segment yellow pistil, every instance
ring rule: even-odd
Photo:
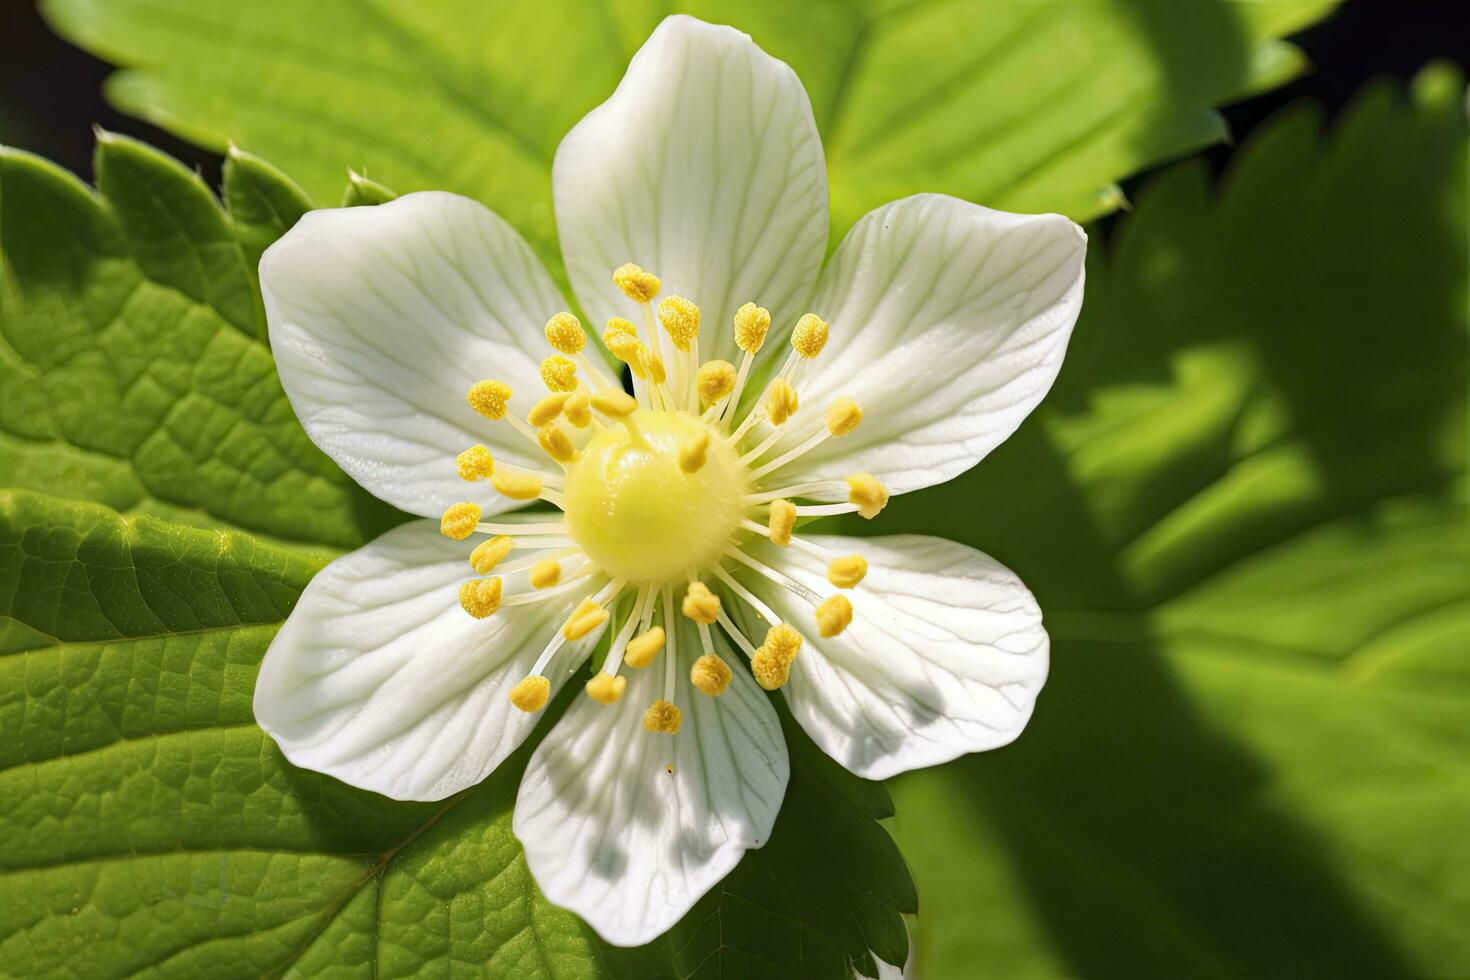
[[[695,382],[702,405],[708,406],[727,396],[733,391],[737,377],[737,368],[728,361],[716,359],[705,362],[697,371]]]
[[[477,443],[456,456],[456,466],[461,479],[471,482],[488,478],[494,473],[494,459],[487,447]]]
[[[529,713],[541,710],[547,704],[550,694],[550,682],[545,676],[533,675],[525,678],[516,684],[510,694],[510,699],[514,706],[523,711]]]
[[[585,428],[591,423],[590,396],[584,392],[580,392],[568,398],[563,407],[563,411],[568,421],[577,428]]]
[[[858,585],[866,575],[868,566],[865,558],[859,554],[854,554],[835,558],[829,563],[827,571],[827,579],[833,585],[839,588],[850,589]]]
[[[636,264],[628,263],[617,268],[613,274],[613,281],[629,298],[639,303],[647,303],[657,296],[661,283],[657,276],[647,272]]]
[[[500,606],[502,595],[502,581],[499,576],[486,579],[471,580],[462,584],[459,593],[459,601],[464,611],[476,619],[484,619],[494,614]]]
[[[467,400],[472,408],[487,418],[494,420],[504,419],[507,409],[508,401],[512,394],[510,386],[502,382],[491,380],[483,380],[474,384],[467,393]]]
[[[571,615],[563,627],[563,635],[567,641],[572,642],[581,639],[606,622],[609,618],[608,611],[589,597],[582,602]]]
[[[666,639],[663,627],[656,626],[628,643],[624,655],[624,663],[633,668],[642,668],[651,664],[663,647]]]
[[[849,502],[857,506],[859,515],[866,519],[872,519],[885,507],[889,499],[889,493],[882,483],[870,474],[860,473],[848,477],[849,495]]]
[[[818,356],[827,342],[829,330],[829,324],[815,314],[809,313],[801,317],[793,331],[791,343],[798,355],[807,360]]]
[[[513,550],[513,539],[506,535],[501,535],[480,543],[472,551],[470,557],[470,563],[477,573],[484,575],[488,573]]]
[[[519,500],[529,500],[539,498],[542,487],[540,478],[532,474],[496,472],[491,478],[491,483],[500,494],[509,498]]]
[[[852,623],[853,609],[850,601],[845,595],[835,594],[820,604],[816,610],[815,616],[820,635],[826,639],[840,634]]]
[[[787,421],[798,409],[799,403],[796,391],[785,379],[779,378],[770,385],[765,400],[766,416],[772,424],[778,426]]]
[[[675,347],[681,351],[688,351],[692,342],[698,335],[700,323],[700,310],[694,303],[680,296],[668,296],[660,302],[658,308],[658,316]]]
[[[599,673],[586,683],[586,694],[600,704],[609,705],[619,700],[623,694],[627,684],[626,678],[619,676],[614,676],[604,673]]]
[[[721,658],[713,654],[707,654],[700,657],[691,668],[691,683],[704,694],[713,697],[721,695],[733,678],[733,671]]]
[[[546,453],[557,462],[564,464],[568,464],[574,461],[577,455],[575,447],[564,430],[554,422],[541,427],[538,431],[538,442]]]
[[[560,312],[553,316],[545,325],[545,335],[549,344],[560,353],[571,355],[580,352],[583,348],[586,338],[579,320],[569,312]]]
[[[528,574],[528,581],[534,589],[544,589],[554,586],[560,581],[562,568],[558,561],[551,559],[545,559],[533,565]]]
[[[779,499],[771,501],[768,524],[768,534],[771,541],[781,547],[789,546],[797,518],[797,511],[795,506],[787,500]]]
[[[562,414],[563,410],[571,395],[567,393],[551,394],[542,399],[532,408],[527,417],[528,422],[534,427],[539,428],[554,421]]]
[[[644,717],[644,727],[651,732],[673,735],[679,731],[682,720],[682,715],[679,708],[665,700],[659,699],[649,708]]]
[[[709,443],[709,437],[707,432],[702,430],[697,432],[679,449],[679,464],[682,471],[686,473],[694,473],[703,467],[707,459]]]
[[[771,321],[770,311],[751,302],[746,302],[736,312],[734,318],[734,329],[736,344],[741,350],[751,354],[758,352],[764,344]]]
[[[827,412],[826,421],[828,432],[835,437],[845,436],[854,430],[860,423],[863,417],[861,409],[855,401],[850,398],[842,397],[833,401],[830,405]]]
[[[640,407],[637,400],[625,392],[613,390],[606,390],[591,397],[591,405],[600,412],[612,418],[622,418],[630,415]]]
[[[459,502],[446,509],[441,518],[441,532],[447,537],[457,540],[464,540],[475,531],[481,516],[481,509],[473,503]]]
[[[721,604],[719,597],[713,594],[704,583],[696,581],[690,583],[681,607],[683,615],[697,623],[713,625],[717,620]]]
[[[767,691],[774,691],[782,687],[789,679],[790,663],[763,646],[757,649],[751,660],[752,674],[760,686]]]
[[[763,647],[788,665],[795,660],[802,644],[802,637],[794,628],[787,624],[781,623],[770,628],[767,633]]]
[[[560,355],[551,355],[543,360],[540,365],[540,377],[547,388],[553,392],[568,393],[577,389],[576,365],[572,360]]]

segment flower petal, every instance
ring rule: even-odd
[[[816,430],[832,399],[849,395],[864,409],[863,421],[851,434],[830,440],[766,478],[768,485],[840,478],[855,472],[871,472],[897,494],[944,482],[972,467],[1013,432],[1047,392],[1056,377],[1082,301],[1086,236],[1079,227],[1060,215],[1016,215],[992,210],[949,197],[929,194],[899,200],[865,215],[844,239],[823,274],[812,307],[831,323],[831,340],[797,386],[802,406],[770,458]]]
[[[866,556],[869,572],[858,587],[844,592],[855,611],[850,627],[832,639],[818,636],[812,603],[746,569],[740,576],[747,586],[804,635],[805,641],[783,692],[795,718],[827,753],[857,775],[876,780],[1009,743],[1023,730],[1047,674],[1049,643],[1035,599],[1012,572],[979,551],[938,537],[906,535],[869,538],[803,536],[835,556],[857,552]],[[825,562],[793,547],[785,550],[760,539],[745,549],[757,559],[824,597],[835,591],[825,578]],[[740,604],[745,623],[754,629],[753,616]]]
[[[796,74],[739,31],[680,16],[666,18],[634,57],[614,95],[575,126],[558,148],[553,169],[555,210],[569,278],[582,305],[600,327],[611,315],[630,316],[631,304],[611,282],[614,268],[631,261],[662,277],[664,295],[680,294],[702,307],[701,355],[735,361],[732,316],[748,300],[770,309],[778,326],[799,316],[819,270],[828,237],[827,184],[823,152],[808,97]]]
[[[538,603],[505,607],[487,620],[472,619],[458,604],[458,584],[473,577],[466,543],[444,539],[433,522],[417,521],[394,528],[369,544],[333,562],[314,577],[264,657],[254,696],[255,717],[293,763],[396,799],[435,800],[479,782],[519,745],[541,716],[518,711],[509,701],[509,690],[522,679],[575,604],[597,585],[594,580]],[[556,690],[568,670],[596,644],[595,635],[559,652],[546,672]],[[521,573],[504,577],[507,595],[524,590]]]
[[[510,462],[542,468],[545,458],[505,422],[492,422],[478,415],[465,401],[469,386],[486,377],[506,381],[515,391],[511,407],[523,413],[544,393],[538,374],[540,360],[550,352],[541,333],[545,321],[565,306],[547,273],[520,236],[501,219],[473,200],[445,192],[412,193],[384,205],[313,211],[266,251],[259,267],[273,350],[290,402],[312,440],[372,494],[408,512],[433,517],[467,493],[455,470],[454,455],[478,442]],[[491,513],[517,505],[485,489],[483,507]]]
[[[697,636],[686,622],[680,630],[675,704],[684,712],[678,735],[649,733],[641,722],[646,709],[664,693],[664,658],[641,670],[622,669],[629,682],[621,700],[607,707],[580,697],[534,753],[522,782],[514,816],[514,832],[522,843],[530,870],[548,899],[581,915],[606,941],[621,946],[641,945],[664,933],[736,865],[745,851],[766,842],[783,797],[789,772],[787,752],[775,710],[734,653],[719,640],[719,653],[735,670],[731,683],[718,698],[696,692],[687,676],[698,646]]]

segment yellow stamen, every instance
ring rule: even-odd
[[[788,501],[783,499],[778,499],[771,502],[768,523],[768,534],[771,541],[779,546],[785,547],[790,544],[797,517],[796,507]]]
[[[474,384],[467,393],[467,400],[471,407],[484,416],[497,421],[506,415],[508,399],[513,395],[510,386],[502,382],[490,380],[483,380]]]
[[[590,402],[590,396],[583,392],[572,395],[568,399],[563,407],[563,411],[568,421],[577,428],[585,428],[591,423]]]
[[[882,483],[870,474],[860,473],[848,477],[849,495],[849,502],[858,506],[858,514],[865,519],[872,519],[885,507],[889,499],[889,493]]]
[[[492,485],[502,495],[515,500],[531,500],[540,496],[542,486],[540,478],[532,474],[496,472],[491,478]]]
[[[624,662],[634,668],[642,668],[651,664],[663,647],[666,639],[663,627],[656,626],[628,643],[624,655]]]
[[[663,384],[666,379],[666,371],[664,363],[660,356],[651,352],[647,352],[647,374],[650,380],[656,384]]]
[[[586,339],[580,321],[569,312],[561,312],[550,318],[545,327],[545,335],[549,344],[556,350],[564,354],[576,354],[582,350]]]
[[[683,614],[693,621],[706,625],[714,624],[717,620],[721,605],[719,597],[715,595],[701,582],[696,581],[690,583],[681,607]]]
[[[494,473],[494,459],[487,447],[481,444],[477,444],[462,452],[456,458],[456,464],[460,478],[470,482],[488,478]]]
[[[824,601],[816,610],[815,616],[820,635],[825,638],[836,636],[845,630],[852,623],[853,613],[851,602],[845,595],[836,594]]]
[[[766,413],[771,424],[779,426],[789,419],[798,409],[799,403],[796,391],[785,379],[779,378],[769,386],[765,401]]]
[[[662,300],[658,307],[658,317],[676,348],[681,351],[688,351],[692,342],[698,334],[700,322],[700,310],[694,303],[680,296],[669,296]]]
[[[647,373],[645,368],[650,356],[644,345],[632,334],[618,333],[616,334],[605,334],[604,339],[609,351],[620,360],[629,365],[636,377],[643,378]]]
[[[574,461],[577,454],[576,449],[566,432],[558,425],[552,423],[542,427],[538,431],[538,442],[546,453],[553,459],[560,463],[568,464]]]
[[[790,664],[765,646],[759,647],[751,660],[752,674],[762,688],[768,691],[774,691],[782,687],[789,680]]]
[[[682,719],[682,715],[679,708],[667,701],[659,699],[649,708],[644,717],[644,727],[651,732],[673,735],[679,731]]]
[[[464,540],[475,531],[481,516],[481,509],[473,503],[459,502],[446,509],[441,518],[441,532],[446,536],[456,540]]]
[[[802,358],[811,359],[818,356],[827,342],[830,325],[815,314],[809,313],[801,317],[793,331],[791,345]]]
[[[599,392],[591,398],[591,405],[600,412],[614,418],[620,418],[630,415],[637,410],[639,406],[637,400],[625,392],[613,390]]]
[[[839,588],[849,589],[854,587],[862,581],[867,572],[867,563],[864,557],[858,553],[834,559],[830,562],[827,571],[827,579],[833,585]]]
[[[863,417],[861,409],[855,401],[850,398],[842,397],[833,401],[827,411],[826,422],[828,431],[832,436],[840,437],[850,433],[859,425]]]
[[[696,373],[696,385],[702,404],[706,406],[713,404],[728,395],[733,391],[737,376],[736,366],[727,361],[716,359],[705,362]]]
[[[736,344],[743,351],[753,354],[759,351],[763,345],[767,335],[771,321],[771,316],[769,311],[748,301],[738,309],[734,317],[734,328]]]
[[[682,471],[686,473],[694,473],[703,467],[707,459],[707,453],[709,445],[709,437],[707,432],[699,431],[682,446],[679,453],[679,464]]]
[[[586,694],[600,704],[609,705],[619,700],[623,694],[627,683],[626,677],[614,676],[604,673],[599,673],[586,683]]]
[[[802,637],[794,628],[787,624],[781,623],[769,629],[762,647],[788,665],[795,660],[802,644]]]
[[[573,612],[563,627],[563,635],[568,642],[581,639],[606,622],[609,618],[609,612],[591,598],[586,598]]]
[[[510,694],[510,700],[516,707],[525,712],[530,713],[541,710],[549,700],[550,690],[549,680],[543,676],[533,675],[525,678],[516,684]]]
[[[560,393],[547,396],[539,401],[528,414],[527,419],[532,426],[539,428],[556,420],[561,414],[571,395],[564,393]]]
[[[633,336],[636,340],[637,328],[630,320],[622,317],[612,317],[606,323],[603,334],[604,344],[608,344],[609,338],[620,335]]]
[[[513,539],[506,535],[501,535],[480,543],[472,551],[470,557],[470,563],[477,573],[484,575],[488,573],[513,550]]]
[[[547,388],[552,391],[566,393],[574,391],[577,387],[576,364],[571,360],[560,355],[551,355],[543,360],[540,365],[540,377]]]
[[[617,268],[613,274],[613,281],[628,297],[636,302],[643,303],[649,302],[658,295],[661,284],[657,276],[647,272],[636,264],[628,263]]]
[[[528,581],[534,589],[544,589],[555,585],[560,581],[562,569],[560,563],[553,559],[545,559],[534,565],[528,572]]]
[[[692,667],[690,676],[692,684],[703,693],[712,697],[719,697],[733,678],[733,671],[721,658],[713,654],[707,654],[698,658]]]
[[[498,577],[485,579],[471,580],[462,584],[459,593],[459,601],[465,612],[477,619],[483,619],[494,614],[500,606],[502,595],[502,580]]]

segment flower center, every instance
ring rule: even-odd
[[[636,583],[682,579],[688,572],[718,560],[731,545],[745,515],[746,468],[722,431],[684,412],[639,410],[591,438],[567,472],[564,505],[569,534],[585,554],[610,575]],[[688,473],[680,461],[690,446],[703,446],[703,465]]]

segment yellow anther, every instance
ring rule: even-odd
[[[729,395],[733,390],[738,375],[735,366],[727,361],[716,359],[703,363],[696,373],[696,385],[702,405],[708,406]]]
[[[856,402],[850,398],[842,397],[833,401],[827,411],[826,421],[828,432],[833,436],[839,437],[847,435],[859,425],[863,417],[862,411]]]
[[[679,464],[682,471],[686,473],[694,473],[703,467],[707,459],[707,453],[709,445],[709,437],[706,431],[699,431],[680,448],[679,455]]]
[[[572,395],[568,399],[563,407],[563,411],[568,421],[577,428],[585,428],[591,423],[590,402],[590,397],[585,392]]]
[[[866,519],[872,519],[885,507],[889,499],[889,493],[882,483],[870,474],[860,473],[848,477],[849,495],[849,502],[857,506],[859,515]]]
[[[576,449],[566,432],[559,426],[554,423],[541,427],[538,431],[538,442],[546,453],[553,459],[560,463],[569,464],[575,460],[577,453]]]
[[[550,681],[544,676],[533,675],[525,678],[516,684],[510,694],[510,701],[519,709],[528,713],[538,711],[545,707],[550,695]]]
[[[698,623],[709,625],[714,624],[717,620],[721,605],[719,597],[715,595],[701,582],[696,581],[690,583],[681,607],[684,616]]]
[[[577,388],[576,365],[573,361],[561,355],[551,355],[542,361],[540,367],[540,376],[547,389],[555,392],[572,392]]]
[[[610,417],[619,418],[630,415],[637,410],[639,406],[637,400],[625,392],[613,390],[605,390],[591,397],[591,405],[600,412]]]
[[[586,339],[580,321],[569,312],[561,312],[550,318],[545,327],[545,335],[549,344],[556,350],[564,354],[576,354],[582,350]]]
[[[611,353],[620,360],[629,365],[635,375],[640,378],[646,376],[645,365],[650,357],[643,344],[633,334],[618,333],[605,335],[605,343]]]
[[[820,604],[816,610],[815,616],[820,635],[826,639],[840,634],[852,623],[853,609],[850,601],[845,595],[835,594]]]
[[[649,708],[644,717],[644,727],[651,732],[673,735],[679,731],[682,719],[681,710],[668,701],[659,699]]]
[[[614,703],[620,699],[623,694],[627,684],[626,677],[615,676],[600,672],[586,683],[586,694],[599,704],[608,705]]]
[[[661,283],[657,276],[647,272],[636,264],[628,263],[617,268],[613,274],[614,283],[634,302],[647,303],[657,296]]]
[[[763,646],[758,648],[751,660],[752,674],[762,688],[768,691],[775,691],[788,682],[791,664],[767,648]]]
[[[493,420],[501,419],[506,415],[508,401],[512,394],[510,386],[502,382],[490,380],[483,380],[474,384],[467,393],[467,400],[471,407],[484,416]]]
[[[778,426],[784,423],[798,410],[799,402],[795,389],[784,379],[779,378],[770,385],[765,398],[766,415],[771,424]]]
[[[795,660],[802,644],[802,637],[794,628],[787,624],[783,623],[772,627],[768,631],[762,648],[788,665]]]
[[[691,683],[704,694],[717,698],[726,688],[734,676],[731,668],[719,657],[713,654],[707,654],[700,657],[691,668]]]
[[[531,425],[538,428],[553,422],[561,415],[566,404],[572,396],[566,393],[560,393],[547,396],[539,401],[528,414],[527,419]]]
[[[657,384],[663,384],[666,379],[666,371],[664,363],[660,356],[651,352],[646,352],[647,362],[647,374],[650,380]]]
[[[519,500],[529,500],[539,498],[543,484],[539,477],[529,473],[507,473],[498,471],[491,478],[491,483],[500,494],[509,498]]]
[[[537,563],[529,570],[528,579],[532,587],[536,589],[544,589],[554,586],[560,581],[562,568],[558,561],[551,559],[546,559]]]
[[[609,612],[591,598],[586,598],[574,611],[563,626],[563,635],[567,641],[575,641],[584,637],[605,623],[609,618]]]
[[[694,303],[680,296],[669,296],[662,300],[658,307],[658,317],[676,348],[681,351],[688,351],[692,342],[698,334],[700,323],[700,310]]]
[[[854,587],[860,583],[866,575],[868,566],[865,558],[860,553],[835,558],[830,562],[827,571],[827,579],[833,585],[839,588],[849,589]]]
[[[464,540],[475,531],[481,516],[481,509],[474,504],[466,502],[458,502],[446,509],[441,518],[441,532],[446,536],[456,540]]]
[[[607,344],[611,337],[622,335],[633,336],[636,340],[637,328],[630,320],[620,317],[612,317],[607,321],[603,334],[604,343]]]
[[[500,607],[502,595],[502,580],[498,577],[468,581],[462,584],[459,593],[459,601],[465,612],[477,619],[482,619],[493,615]]]
[[[793,331],[791,342],[792,346],[801,357],[808,359],[818,357],[828,340],[829,324],[811,312],[801,317]]]
[[[757,306],[752,302],[747,302],[738,309],[734,317],[734,329],[736,344],[743,351],[753,354],[759,351],[763,345],[767,335],[771,321],[771,315],[767,309]]]
[[[642,668],[651,664],[663,647],[666,639],[663,627],[656,626],[628,643],[624,655],[624,662],[634,668]]]
[[[796,507],[787,500],[778,499],[771,502],[768,523],[768,537],[777,546],[785,547],[790,544],[797,517]]]
[[[477,444],[462,452],[456,458],[456,465],[461,479],[472,482],[477,480],[488,479],[494,472],[494,461],[492,455],[486,446]]]
[[[470,563],[476,572],[483,575],[488,573],[513,550],[513,539],[505,535],[500,535],[478,544],[470,554]]]

